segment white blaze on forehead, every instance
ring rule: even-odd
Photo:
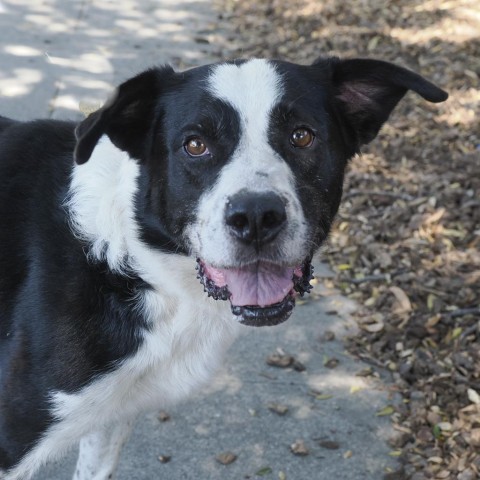
[[[267,131],[269,120],[269,115],[273,107],[279,100],[282,94],[282,79],[272,63],[261,59],[255,59],[238,65],[232,64],[221,64],[214,67],[208,81],[209,91],[215,96],[230,104],[239,113],[243,126],[248,125],[248,134],[259,135],[264,135]]]

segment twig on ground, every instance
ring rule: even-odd
[[[480,307],[474,307],[470,308],[464,308],[455,310],[449,313],[450,316],[454,318],[457,317],[468,315],[480,315]],[[471,327],[477,327],[477,325],[475,325]]]
[[[379,281],[388,281],[393,276],[390,274],[380,274],[376,275],[371,275],[360,278],[355,278],[347,279],[348,282],[357,285],[368,282]]]
[[[478,322],[474,324],[465,329],[462,333],[460,337],[460,341],[461,343],[465,341],[470,335],[479,331],[480,323],[480,322]]]
[[[407,201],[411,201],[415,198],[410,195],[402,193],[398,193],[387,191],[362,190],[361,190],[352,190],[343,195],[343,199],[346,200],[353,197],[358,196],[383,196],[390,197],[396,199],[401,199]]]

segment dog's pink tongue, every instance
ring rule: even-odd
[[[243,268],[222,270],[227,287],[231,294],[231,303],[235,306],[256,306],[265,307],[282,301],[293,287],[293,277],[294,269],[261,262]]]

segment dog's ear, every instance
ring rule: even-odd
[[[408,90],[412,90],[431,103],[443,102],[448,98],[448,94],[421,76],[411,71],[387,62],[367,59],[359,59],[341,60],[334,58],[329,61],[332,69],[331,74],[335,97],[350,124],[356,132],[359,146],[368,143],[374,139],[396,105]],[[324,60],[318,60],[314,65],[324,64]]]
[[[103,134],[107,134],[112,142],[119,148],[129,153],[132,158],[140,158],[144,150],[147,136],[150,130],[154,118],[155,106],[159,93],[165,85],[166,79],[173,76],[174,72],[170,66],[159,69],[148,70],[128,80],[119,86],[114,94],[102,108],[91,114],[77,126],[75,133],[77,142],[74,153],[74,159],[77,164],[82,164],[88,161],[97,143]]]

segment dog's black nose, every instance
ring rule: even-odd
[[[279,196],[274,193],[255,193],[241,192],[230,198],[227,204],[225,215],[225,222],[230,228],[231,234],[244,243],[248,244],[255,243],[259,246],[267,243],[271,241],[276,237],[283,227],[286,221],[286,215],[285,202]]]

